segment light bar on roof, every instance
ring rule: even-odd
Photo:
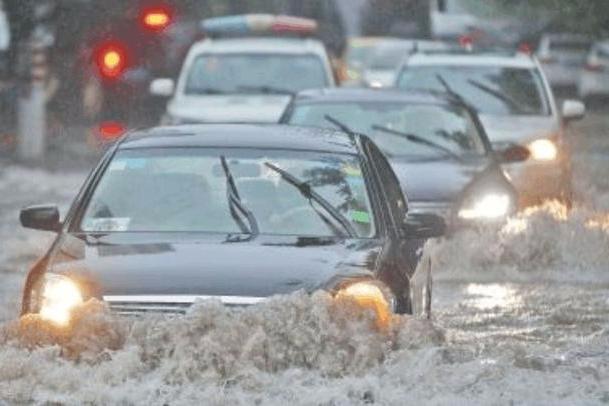
[[[309,19],[289,16],[264,14],[251,14],[247,15],[241,15],[220,17],[203,20],[201,25],[205,33],[212,36],[231,35],[293,34],[302,35],[311,35],[317,31],[317,21]]]

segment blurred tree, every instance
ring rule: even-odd
[[[10,75],[16,74],[17,64],[18,60],[19,48],[23,42],[28,39],[34,27],[34,0],[4,0],[4,4],[8,17],[10,25],[11,41],[9,51],[9,59]]]
[[[430,35],[430,0],[369,0],[368,4],[362,9],[362,34],[366,36],[381,36],[388,35],[411,38],[428,38]]]
[[[567,30],[586,34],[598,37],[609,36],[609,0],[586,0],[582,1],[566,0],[496,0],[500,6],[507,11],[512,13],[530,16],[534,14],[541,18],[548,21],[549,28],[557,30]]]

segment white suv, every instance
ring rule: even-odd
[[[290,34],[299,29],[309,30],[308,20],[290,17],[277,17],[268,15],[252,15],[216,18],[204,21],[203,26],[206,31],[216,33],[226,31],[227,36],[209,38],[193,45],[185,61],[177,85],[170,79],[157,79],[151,83],[151,93],[160,96],[171,96],[162,124],[237,122],[273,123],[278,121],[292,94],[305,89],[335,86],[333,71],[325,47],[317,40],[300,36],[272,36],[252,37],[248,29],[264,29],[276,34],[278,30],[287,29]]]
[[[526,54],[502,52],[491,52],[483,53],[458,51],[445,53],[415,54],[407,58],[400,69],[396,82],[397,87],[411,89],[421,88],[456,93],[479,112],[481,120],[495,149],[501,149],[516,144],[528,147],[531,154],[528,160],[521,163],[506,164],[505,169],[522,197],[521,206],[535,204],[547,199],[557,199],[571,203],[571,163],[569,151],[565,138],[565,127],[569,121],[582,118],[586,110],[582,102],[566,99],[559,114],[551,88],[537,60]]]

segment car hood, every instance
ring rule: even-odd
[[[325,241],[300,239],[293,237],[264,238],[260,237],[248,242],[226,242],[226,236],[213,236],[195,237],[151,235],[145,236],[126,233],[103,236],[94,240],[85,236],[66,235],[56,248],[50,271],[69,275],[86,285],[92,296],[115,295],[215,295],[264,297],[300,290],[312,291],[328,285],[339,275],[373,275],[374,263],[381,248],[372,240],[352,240],[339,242],[329,239]]]
[[[484,158],[462,161],[443,159],[423,160],[411,160],[404,158],[397,158],[390,162],[410,202],[455,202],[460,199],[463,192],[467,187],[492,169],[489,160]]]
[[[290,96],[284,95],[212,95],[210,96],[183,96],[171,102],[168,107],[168,112],[171,117],[191,123],[201,122],[222,123],[230,122],[265,123],[277,123],[290,100]]]
[[[561,129],[558,120],[552,116],[510,116],[480,115],[480,119],[486,131],[491,142],[496,143],[510,142],[511,143],[523,143],[532,140],[545,137],[552,137]]]

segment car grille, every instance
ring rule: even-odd
[[[160,314],[184,314],[196,300],[218,300],[226,306],[233,307],[243,307],[253,305],[263,301],[267,298],[261,297],[235,296],[172,295],[134,295],[112,296],[103,296],[103,298],[113,312],[123,315]]]

